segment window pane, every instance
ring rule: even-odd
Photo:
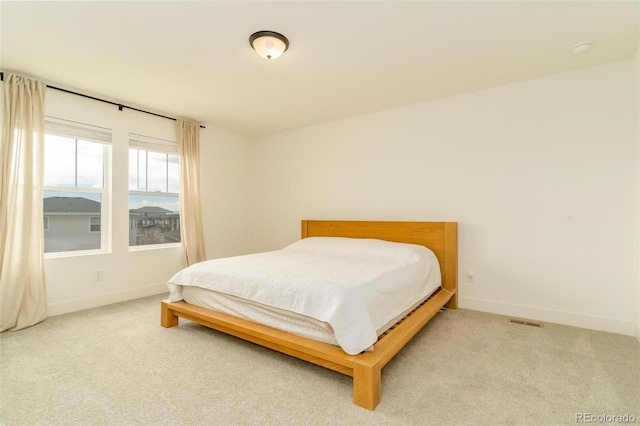
[[[152,194],[144,195],[129,195],[129,221],[130,225],[129,234],[129,245],[133,246],[172,243],[181,242],[180,229],[179,198],[175,196],[156,195]]]
[[[137,149],[133,149],[129,148],[129,190],[138,191],[142,190],[139,186],[138,160],[139,156],[139,152]]]
[[[147,191],[147,152],[142,150],[138,150],[138,161],[139,191]]]
[[[44,194],[43,202],[45,221],[47,225],[44,234],[45,253],[101,249],[101,232],[92,232],[92,221],[98,220],[98,231],[100,231],[101,195],[94,193],[56,191],[46,190]]]
[[[173,193],[180,193],[179,184],[179,158],[177,155],[173,155],[169,154],[168,157],[168,192]]]
[[[47,134],[45,136],[44,153],[44,186],[60,186],[75,187],[75,152],[76,148],[75,139]]]
[[[78,163],[77,170],[77,187],[84,188],[103,188],[103,160],[104,148],[102,144],[88,141],[77,140],[77,159]]]
[[[148,161],[148,170],[147,175],[148,183],[147,191],[152,192],[160,191],[161,192],[167,192],[167,154],[148,151],[147,155]]]

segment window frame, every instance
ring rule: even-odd
[[[177,197],[180,204],[180,193],[169,192],[169,155],[174,155],[178,157],[177,179],[178,183],[178,189],[180,189],[180,172],[181,162],[177,147],[177,142],[170,141],[157,138],[130,133],[129,136],[128,155],[129,165],[131,160],[131,150],[136,149],[138,154],[137,178],[137,183],[138,190],[132,190],[129,186],[128,194],[129,202],[132,195],[136,196],[155,197]],[[149,184],[149,160],[148,153],[153,153],[167,155],[166,162],[166,186],[167,192],[159,191],[139,191],[140,176],[139,155],[142,150],[147,153],[145,160],[145,186],[148,190]],[[128,245],[129,251],[135,251],[150,250],[168,248],[182,247],[182,242],[149,244],[133,245]],[[136,229],[130,222],[129,231]],[[182,229],[180,226],[180,238],[182,239]],[[154,149],[152,144],[157,144],[158,148]],[[140,144],[141,141],[146,141],[147,143]],[[129,213],[131,210],[131,205],[129,204]],[[135,141],[139,142],[136,145]]]
[[[108,141],[100,142],[71,135],[57,135],[76,140],[76,186],[77,184],[77,141],[81,140],[102,145],[102,165],[103,169],[102,178],[102,188],[84,187],[72,187],[60,185],[44,185],[44,172],[42,192],[43,201],[45,192],[51,191],[83,194],[81,193],[100,194],[100,216],[89,216],[89,233],[93,234],[100,232],[100,248],[96,249],[76,250],[49,252],[44,252],[44,258],[50,258],[67,257],[111,253],[111,229],[110,225],[111,221],[109,203],[111,188],[110,182],[112,158],[112,149],[113,135],[112,130],[103,127],[60,119],[53,117],[45,116],[45,147],[47,135],[56,135],[55,133],[47,132],[47,123],[61,124],[79,129],[96,129],[110,134],[111,139]],[[91,217],[100,217],[100,231],[95,231],[91,231]],[[43,166],[43,170],[47,161],[45,155]]]

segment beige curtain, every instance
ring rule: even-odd
[[[206,259],[204,244],[200,192],[200,182],[199,123],[178,119],[177,123],[178,137],[178,149],[180,160],[180,219],[182,244],[184,249],[184,262],[188,266]]]
[[[47,307],[43,265],[43,218],[42,179],[44,144],[44,98],[45,84],[13,74],[4,73],[4,108],[2,140],[0,150],[0,311],[0,331],[24,329],[46,319]]]

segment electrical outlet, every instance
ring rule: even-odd
[[[96,270],[94,273],[94,281],[102,281],[103,279],[103,271],[101,270]]]
[[[466,275],[467,277],[467,282],[470,283],[475,283],[475,276],[473,272],[467,271]]]

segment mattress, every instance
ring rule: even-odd
[[[356,354],[370,347],[377,340],[379,331],[421,302],[441,284],[440,268],[436,256],[424,246],[376,240],[333,237],[313,237],[301,240],[280,250],[201,262],[182,270],[169,281],[170,301],[183,300],[186,291],[191,295],[195,294],[191,287],[198,287],[251,302],[260,306],[291,312],[298,316],[311,318],[315,324],[322,323],[328,324],[339,346],[349,354]],[[230,307],[230,298],[225,298],[226,309],[244,309],[237,306]],[[313,335],[327,326],[314,327]],[[273,310],[268,313],[264,310],[260,315],[273,316]]]
[[[339,346],[331,325],[313,318],[277,308],[199,287],[188,286],[183,289],[183,300],[190,304],[205,308],[293,334],[332,345]],[[438,289],[436,288],[425,298],[415,303],[375,331],[378,337],[404,317]],[[371,346],[365,350],[372,350]]]

